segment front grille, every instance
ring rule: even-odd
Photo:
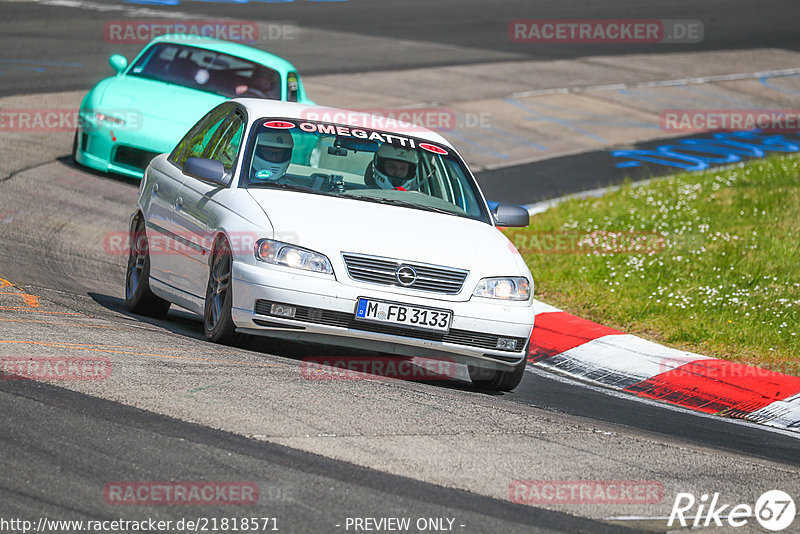
[[[462,330],[452,329],[447,333],[443,333],[408,329],[400,327],[370,322],[357,321],[352,313],[298,306],[287,304],[296,308],[296,314],[293,320],[304,322],[371,332],[389,334],[401,336],[482,348],[500,350],[504,349],[496,349],[497,341],[501,336],[491,334]],[[260,299],[255,302],[254,313],[261,315],[269,316],[273,302]],[[515,338],[517,349],[512,351],[505,349],[508,352],[521,352],[527,341],[523,338]]]
[[[385,258],[349,253],[342,254],[349,276],[354,280],[377,284],[404,287],[417,290],[447,294],[455,294],[459,293],[467,276],[470,271],[447,267],[430,265]],[[395,273],[400,266],[407,266],[413,268],[417,276],[413,283],[406,285],[400,283]]]
[[[159,153],[123,145],[118,146],[113,157],[113,161],[119,164],[144,170],[153,158]]]

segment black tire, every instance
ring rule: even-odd
[[[149,247],[143,219],[137,216],[132,225],[132,230],[130,234],[130,242],[128,263],[126,273],[126,280],[125,293],[126,307],[130,312],[145,316],[162,319],[167,315],[171,303],[153,294],[149,285],[150,264]]]
[[[509,392],[515,389],[521,382],[524,376],[527,360],[523,360],[512,371],[508,371],[480,368],[472,366],[468,366],[469,375],[472,382],[477,388],[490,391],[498,391]]]
[[[76,157],[77,152],[78,134],[78,130],[76,129],[74,136],[71,155],[73,160],[73,163],[78,164]]]
[[[206,338],[210,341],[217,343],[230,344],[235,340],[235,326],[231,317],[232,299],[232,254],[230,246],[224,238],[218,238],[214,245],[204,306],[204,330]]]

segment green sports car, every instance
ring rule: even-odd
[[[301,80],[292,64],[280,57],[242,44],[184,34],[170,34],[153,39],[130,65],[122,55],[112,55],[109,62],[117,74],[98,83],[83,99],[73,146],[73,158],[77,163],[97,170],[141,178],[150,160],[158,154],[171,151],[187,130],[217,104],[234,97],[253,97],[313,104],[307,99]]]

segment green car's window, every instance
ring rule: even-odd
[[[206,152],[205,157],[222,162],[226,171],[230,172],[232,169],[236,160],[244,131],[245,120],[239,111],[232,112],[222,125],[218,128],[213,140],[209,144]]]
[[[290,102],[298,102],[298,92],[299,86],[298,77],[295,72],[290,72],[287,76],[287,95],[286,100]]]
[[[158,43],[146,51],[128,71],[126,75],[152,79],[224,96],[228,98],[239,97],[254,97],[281,100],[281,75],[276,71],[266,66],[233,56],[196,47],[171,43]]]
[[[223,105],[212,110],[195,125],[178,144],[169,157],[170,161],[182,169],[187,159],[193,157],[202,157],[209,145],[217,129],[223,121],[231,112],[231,105]]]

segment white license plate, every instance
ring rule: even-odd
[[[413,328],[444,332],[449,330],[452,320],[453,312],[449,310],[436,309],[414,306],[398,303],[381,301],[363,298],[359,298],[357,305],[355,319],[360,320],[391,324]]]

